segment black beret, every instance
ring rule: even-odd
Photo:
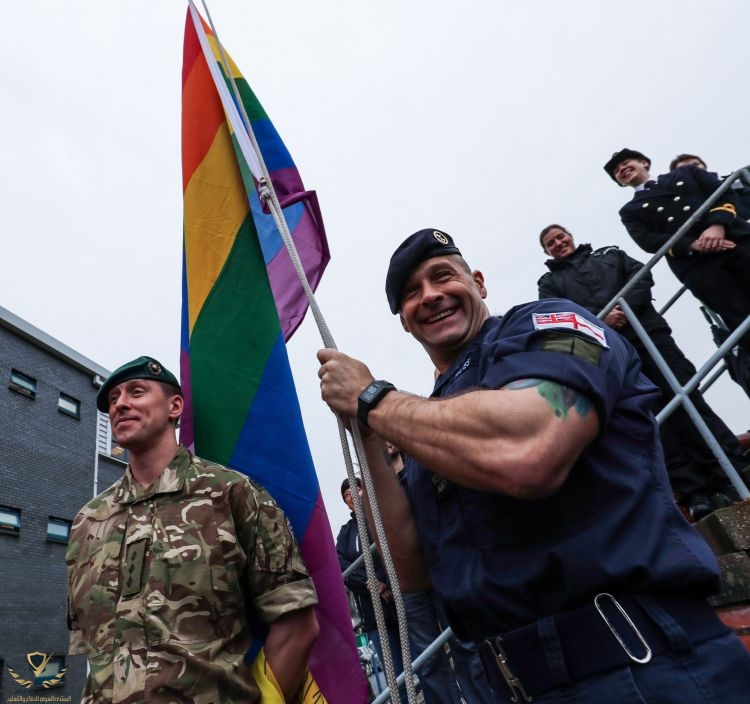
[[[145,379],[159,381],[180,388],[180,384],[174,375],[156,360],[147,356],[142,356],[119,367],[108,377],[97,393],[96,402],[98,410],[104,413],[108,412],[109,404],[108,394],[116,386],[125,381],[136,379]]]
[[[433,257],[455,254],[461,254],[449,235],[439,230],[429,228],[418,231],[407,238],[396,250],[391,258],[386,278],[385,289],[391,312],[395,315],[399,311],[403,290],[407,280],[415,268],[424,261]]]
[[[341,494],[343,498],[345,490],[350,489],[350,483],[348,477],[343,480],[341,487]],[[358,488],[362,487],[361,486],[361,482],[359,477],[355,477],[355,482]]]
[[[651,165],[651,160],[639,151],[626,148],[624,148],[619,151],[615,152],[612,156],[606,163],[603,168],[618,185],[620,185],[614,175],[615,169],[619,164],[628,159],[632,159],[645,160],[648,164],[649,170]]]

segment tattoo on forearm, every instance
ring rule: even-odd
[[[541,379],[522,379],[509,383],[504,388],[514,390],[536,387],[539,395],[546,400],[556,416],[562,419],[566,419],[570,408],[574,408],[580,417],[586,417],[592,405],[588,398],[575,390],[557,383]]]

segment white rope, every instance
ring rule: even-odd
[[[312,291],[287,224],[272,182],[243,104],[227,58],[205,1],[201,1],[215,39],[241,116],[244,133],[249,139],[249,146],[241,137],[243,132],[236,123],[232,123],[242,154],[252,171],[256,164],[260,167],[259,190],[260,199],[267,203],[299,279],[326,348],[336,349],[333,338]],[[357,422],[352,418],[351,432],[371,510],[382,559],[389,580],[397,615],[408,704],[416,704],[417,699],[413,675],[405,609],[401,592],[387,540]],[[398,692],[382,605],[375,588],[376,580],[371,552],[363,550],[375,615],[384,655],[386,679],[391,692]],[[337,417],[340,439],[350,484],[353,488],[357,484],[345,428],[340,417]],[[205,36],[202,24],[192,0],[188,0],[193,21],[208,64],[215,63],[215,58]],[[365,546],[369,544],[363,507],[358,492],[353,491],[355,513],[361,545]],[[219,71],[218,76],[211,71],[230,122],[236,111],[227,91],[221,92],[220,84],[227,88]],[[231,104],[231,110],[224,100]]]

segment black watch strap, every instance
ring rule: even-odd
[[[374,409],[385,396],[389,392],[397,388],[389,382],[382,380],[374,380],[361,392],[358,398],[358,409],[357,416],[359,423],[365,427],[369,427],[367,421],[368,416],[370,411]]]

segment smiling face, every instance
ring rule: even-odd
[[[628,158],[619,163],[614,170],[614,176],[616,181],[622,186],[628,186],[635,187],[649,180],[650,176],[649,171],[649,161],[635,158]]]
[[[464,260],[457,255],[430,258],[421,263],[410,275],[404,288],[399,313],[403,328],[414,336],[424,347],[434,364],[441,372],[447,369],[462,349],[475,337],[489,313],[484,301],[486,291],[482,274],[478,271],[470,271]]]
[[[575,250],[575,246],[573,238],[570,234],[560,227],[553,227],[542,237],[542,245],[546,253],[554,259],[562,259],[571,255]]]
[[[174,438],[175,424],[183,409],[183,398],[178,394],[170,394],[171,387],[157,381],[142,379],[132,379],[115,386],[108,394],[108,412],[113,434],[121,446],[133,452],[146,451],[155,447],[166,439]]]

